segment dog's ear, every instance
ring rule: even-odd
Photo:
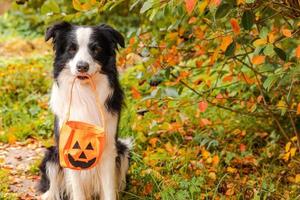
[[[47,41],[51,38],[55,39],[55,36],[56,38],[58,32],[62,30],[66,30],[70,29],[72,25],[70,23],[66,22],[61,22],[57,23],[51,26],[46,29],[45,37],[45,41]]]
[[[122,47],[124,48],[125,47],[125,43],[124,38],[119,32],[110,26],[106,24],[102,24],[98,26],[102,31],[106,32],[106,34],[105,34],[108,38],[109,39],[114,43],[114,48],[117,49],[118,49],[118,44]]]

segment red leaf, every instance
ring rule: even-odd
[[[296,49],[296,56],[299,60],[300,56],[300,44]]]
[[[204,101],[200,101],[198,104],[198,106],[200,110],[200,112],[205,112],[206,108],[207,110],[208,104],[208,103]]]
[[[240,148],[239,146],[241,152],[245,152],[246,150],[246,145],[242,144],[240,144]]]
[[[300,103],[298,103],[297,108],[297,115],[300,115]]]
[[[185,0],[185,3],[186,9],[189,15],[190,14],[191,14],[194,9],[195,6],[197,1],[195,0]]]
[[[233,18],[230,20],[230,21],[233,31],[235,34],[239,34],[240,32],[240,28],[237,20]]]
[[[134,99],[138,99],[142,96],[141,95],[138,90],[134,87],[132,87],[131,90],[132,95]]]

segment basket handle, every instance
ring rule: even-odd
[[[89,84],[90,84],[93,91],[95,95],[96,103],[97,106],[101,117],[101,121],[104,129],[106,132],[106,125],[105,120],[106,122],[105,116],[104,114],[102,105],[100,103],[99,97],[98,97],[95,83],[94,82],[92,79],[92,77],[88,75],[87,77],[88,77]],[[73,92],[74,85],[77,78],[75,77],[73,81],[72,82],[70,93],[70,98],[68,106],[68,109],[65,122],[69,120],[70,115],[71,111],[71,107]]]

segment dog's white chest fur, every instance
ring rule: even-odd
[[[74,86],[72,92],[71,91],[71,86],[74,78],[72,77],[65,78],[62,81],[58,80],[58,84],[54,83],[51,96],[50,105],[53,111],[59,118],[59,120],[66,120],[68,109],[70,105],[70,116],[68,120],[80,121],[97,125],[101,125],[102,123],[98,107],[97,107],[95,95],[99,95],[98,96],[100,103],[104,108],[105,101],[111,93],[106,76],[102,75],[97,75],[94,80],[96,84],[97,91],[96,92],[92,90],[91,85],[87,82],[83,82],[79,80],[75,80]],[[72,102],[70,102],[71,93],[72,93]],[[105,114],[108,115],[109,113],[104,110]],[[60,121],[61,124],[64,121]]]
[[[80,121],[92,124],[103,126],[100,112],[97,106],[95,95],[99,95],[98,96],[101,106],[105,108],[105,102],[112,92],[109,86],[108,80],[105,75],[98,74],[93,77],[97,90],[97,94],[92,89],[88,82],[83,82],[79,80],[75,81],[72,93],[72,98],[70,110],[70,116],[68,120]],[[76,182],[81,183],[75,187],[81,187],[81,189],[84,193],[84,197],[90,195],[92,192],[101,193],[101,188],[100,177],[104,174],[101,172],[110,173],[115,173],[113,172],[107,172],[115,169],[114,167],[102,169],[101,164],[102,161],[107,161],[115,158],[117,154],[115,148],[115,136],[117,127],[118,117],[112,114],[105,109],[104,109],[105,122],[107,127],[106,134],[106,145],[102,157],[102,159],[97,166],[90,170],[77,171],[68,169],[65,169],[65,175],[66,191],[72,191],[72,185],[68,185],[68,183]],[[62,72],[57,83],[53,84],[50,105],[53,111],[59,117],[59,128],[62,124],[65,121],[70,103],[71,87],[74,77],[70,76],[66,73]],[[76,195],[72,194],[69,195]]]

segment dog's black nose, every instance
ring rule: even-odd
[[[77,71],[81,73],[87,72],[89,69],[89,64],[88,63],[83,61],[79,61],[76,66],[77,67]]]

